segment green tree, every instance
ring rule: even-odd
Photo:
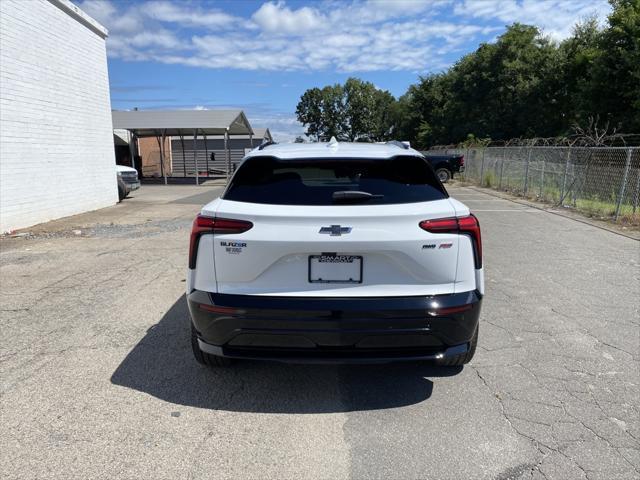
[[[401,97],[395,106],[393,117],[393,123],[396,128],[395,136],[402,140],[410,140],[415,147],[425,150],[429,146],[441,142],[449,128],[450,124],[445,113],[445,109],[449,96],[446,87],[446,74],[437,74],[421,78],[419,84],[410,86],[406,94]]]
[[[562,102],[562,70],[556,46],[548,39],[542,36],[536,27],[515,23],[493,44],[483,44],[477,51],[462,58],[447,74],[447,86],[449,98],[444,113],[449,125],[447,137],[440,139],[445,143],[461,141],[470,133],[480,136],[488,136],[495,139],[506,139],[524,136],[551,136],[562,126],[561,106]]]
[[[347,131],[345,117],[346,119],[345,104],[345,88],[338,84],[326,86],[321,89],[317,88],[313,88],[306,91],[301,97],[296,109],[296,113],[298,120],[307,128],[305,134],[314,140],[326,139],[334,136],[340,139],[345,139]]]
[[[551,136],[568,126],[568,120],[563,113],[566,102],[566,91],[563,84],[564,77],[563,56],[555,43],[540,34],[537,28],[516,23],[508,27],[495,43],[482,44],[477,50],[463,57],[445,72],[424,77],[399,100],[400,108],[409,114],[404,122],[399,122],[399,130],[421,148],[436,144],[456,143],[464,140],[469,134],[496,139],[505,139],[524,136]]]
[[[306,135],[316,140],[333,136],[340,140],[359,141],[380,141],[388,138],[392,131],[391,116],[392,106],[396,99],[387,91],[378,90],[372,83],[349,77],[343,86],[338,84],[320,89],[314,88],[307,90],[302,96],[296,108],[297,119],[306,127]]]
[[[345,83],[344,87],[345,97],[345,108],[344,113],[346,121],[345,124],[346,130],[344,134],[349,141],[355,141],[364,137],[368,137],[374,129],[376,120],[375,115],[375,101],[374,99],[376,90],[374,85],[356,78],[349,78]]]
[[[593,106],[592,110],[602,118],[610,121],[611,125],[619,127],[623,132],[640,132],[640,0],[611,0],[613,10],[608,19],[609,26],[603,30],[600,36],[599,53],[593,62],[592,87],[588,92]]]
[[[584,125],[596,118],[627,133],[640,132],[640,0],[610,0],[612,7],[607,26],[601,30],[596,20],[588,19],[578,24],[569,38],[559,44],[542,35],[537,27],[514,23],[492,43],[481,44],[478,49],[462,57],[448,70],[422,77],[397,100],[388,92],[380,91],[371,83],[350,77],[345,84],[307,90],[301,98],[296,113],[312,138],[335,136],[340,139],[374,141],[392,138],[411,141],[415,147],[424,148],[437,144],[449,144],[477,138],[504,140],[520,137],[549,137],[569,134],[574,124]]]
[[[564,86],[566,94],[563,110],[566,120],[565,131],[572,124],[583,124],[589,117],[594,115],[593,107],[594,83],[593,74],[594,64],[601,54],[600,47],[600,39],[601,33],[596,19],[592,18],[578,24],[574,28],[572,36],[560,44],[560,51],[565,63],[564,72]]]
[[[373,141],[384,141],[393,139],[396,128],[394,121],[393,112],[394,106],[397,102],[394,96],[389,91],[376,90],[374,98],[374,113],[373,111],[374,121],[373,126],[369,134],[369,139]]]
[[[343,85],[335,84],[336,85],[324,87],[322,90],[323,103],[322,104],[322,124],[324,128],[322,137],[326,138],[335,137],[341,140],[346,139],[346,127],[347,123],[345,109],[345,91]]]
[[[323,121],[323,96],[322,91],[318,88],[312,88],[304,92],[296,108],[296,114],[298,119],[306,128],[305,134],[311,138],[316,140],[322,135],[324,126]]]

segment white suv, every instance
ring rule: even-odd
[[[222,196],[205,206],[194,222],[191,234],[187,288],[194,356],[202,364],[222,366],[236,358],[307,362],[386,362],[400,360],[434,360],[443,365],[462,365],[472,359],[478,339],[478,323],[484,287],[480,228],[477,220],[465,205],[450,197],[422,154],[396,141],[385,144],[332,143],[265,145],[247,154]]]

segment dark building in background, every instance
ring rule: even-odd
[[[224,140],[224,136],[215,136],[207,137],[206,142],[204,138],[200,137],[195,141],[195,157],[194,153],[194,143],[193,138],[182,138],[173,136],[171,140],[171,175],[174,177],[195,175],[195,162],[197,156],[198,169],[201,176],[211,176],[224,175],[226,171],[227,160]],[[246,153],[264,142],[273,140],[269,128],[254,128],[254,136],[250,139],[249,135],[236,135],[228,140],[231,168],[240,162]]]

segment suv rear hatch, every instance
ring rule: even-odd
[[[425,160],[416,156],[400,156],[390,159],[323,159],[281,160],[271,157],[252,157],[242,164],[221,200],[215,203],[215,210],[204,209],[202,215],[246,223],[235,233],[215,233],[213,244],[216,280],[218,293],[287,296],[402,296],[454,293],[460,236],[454,233],[431,233],[421,228],[420,223],[426,220],[455,217],[456,213],[446,192]]]

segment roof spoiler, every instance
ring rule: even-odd
[[[261,143],[261,144],[258,148],[260,151],[269,146],[278,143],[272,140],[268,140]]]
[[[392,141],[388,141],[384,144],[389,145],[393,145],[406,150],[410,148],[410,143],[407,141],[404,142],[396,140],[390,140]]]

